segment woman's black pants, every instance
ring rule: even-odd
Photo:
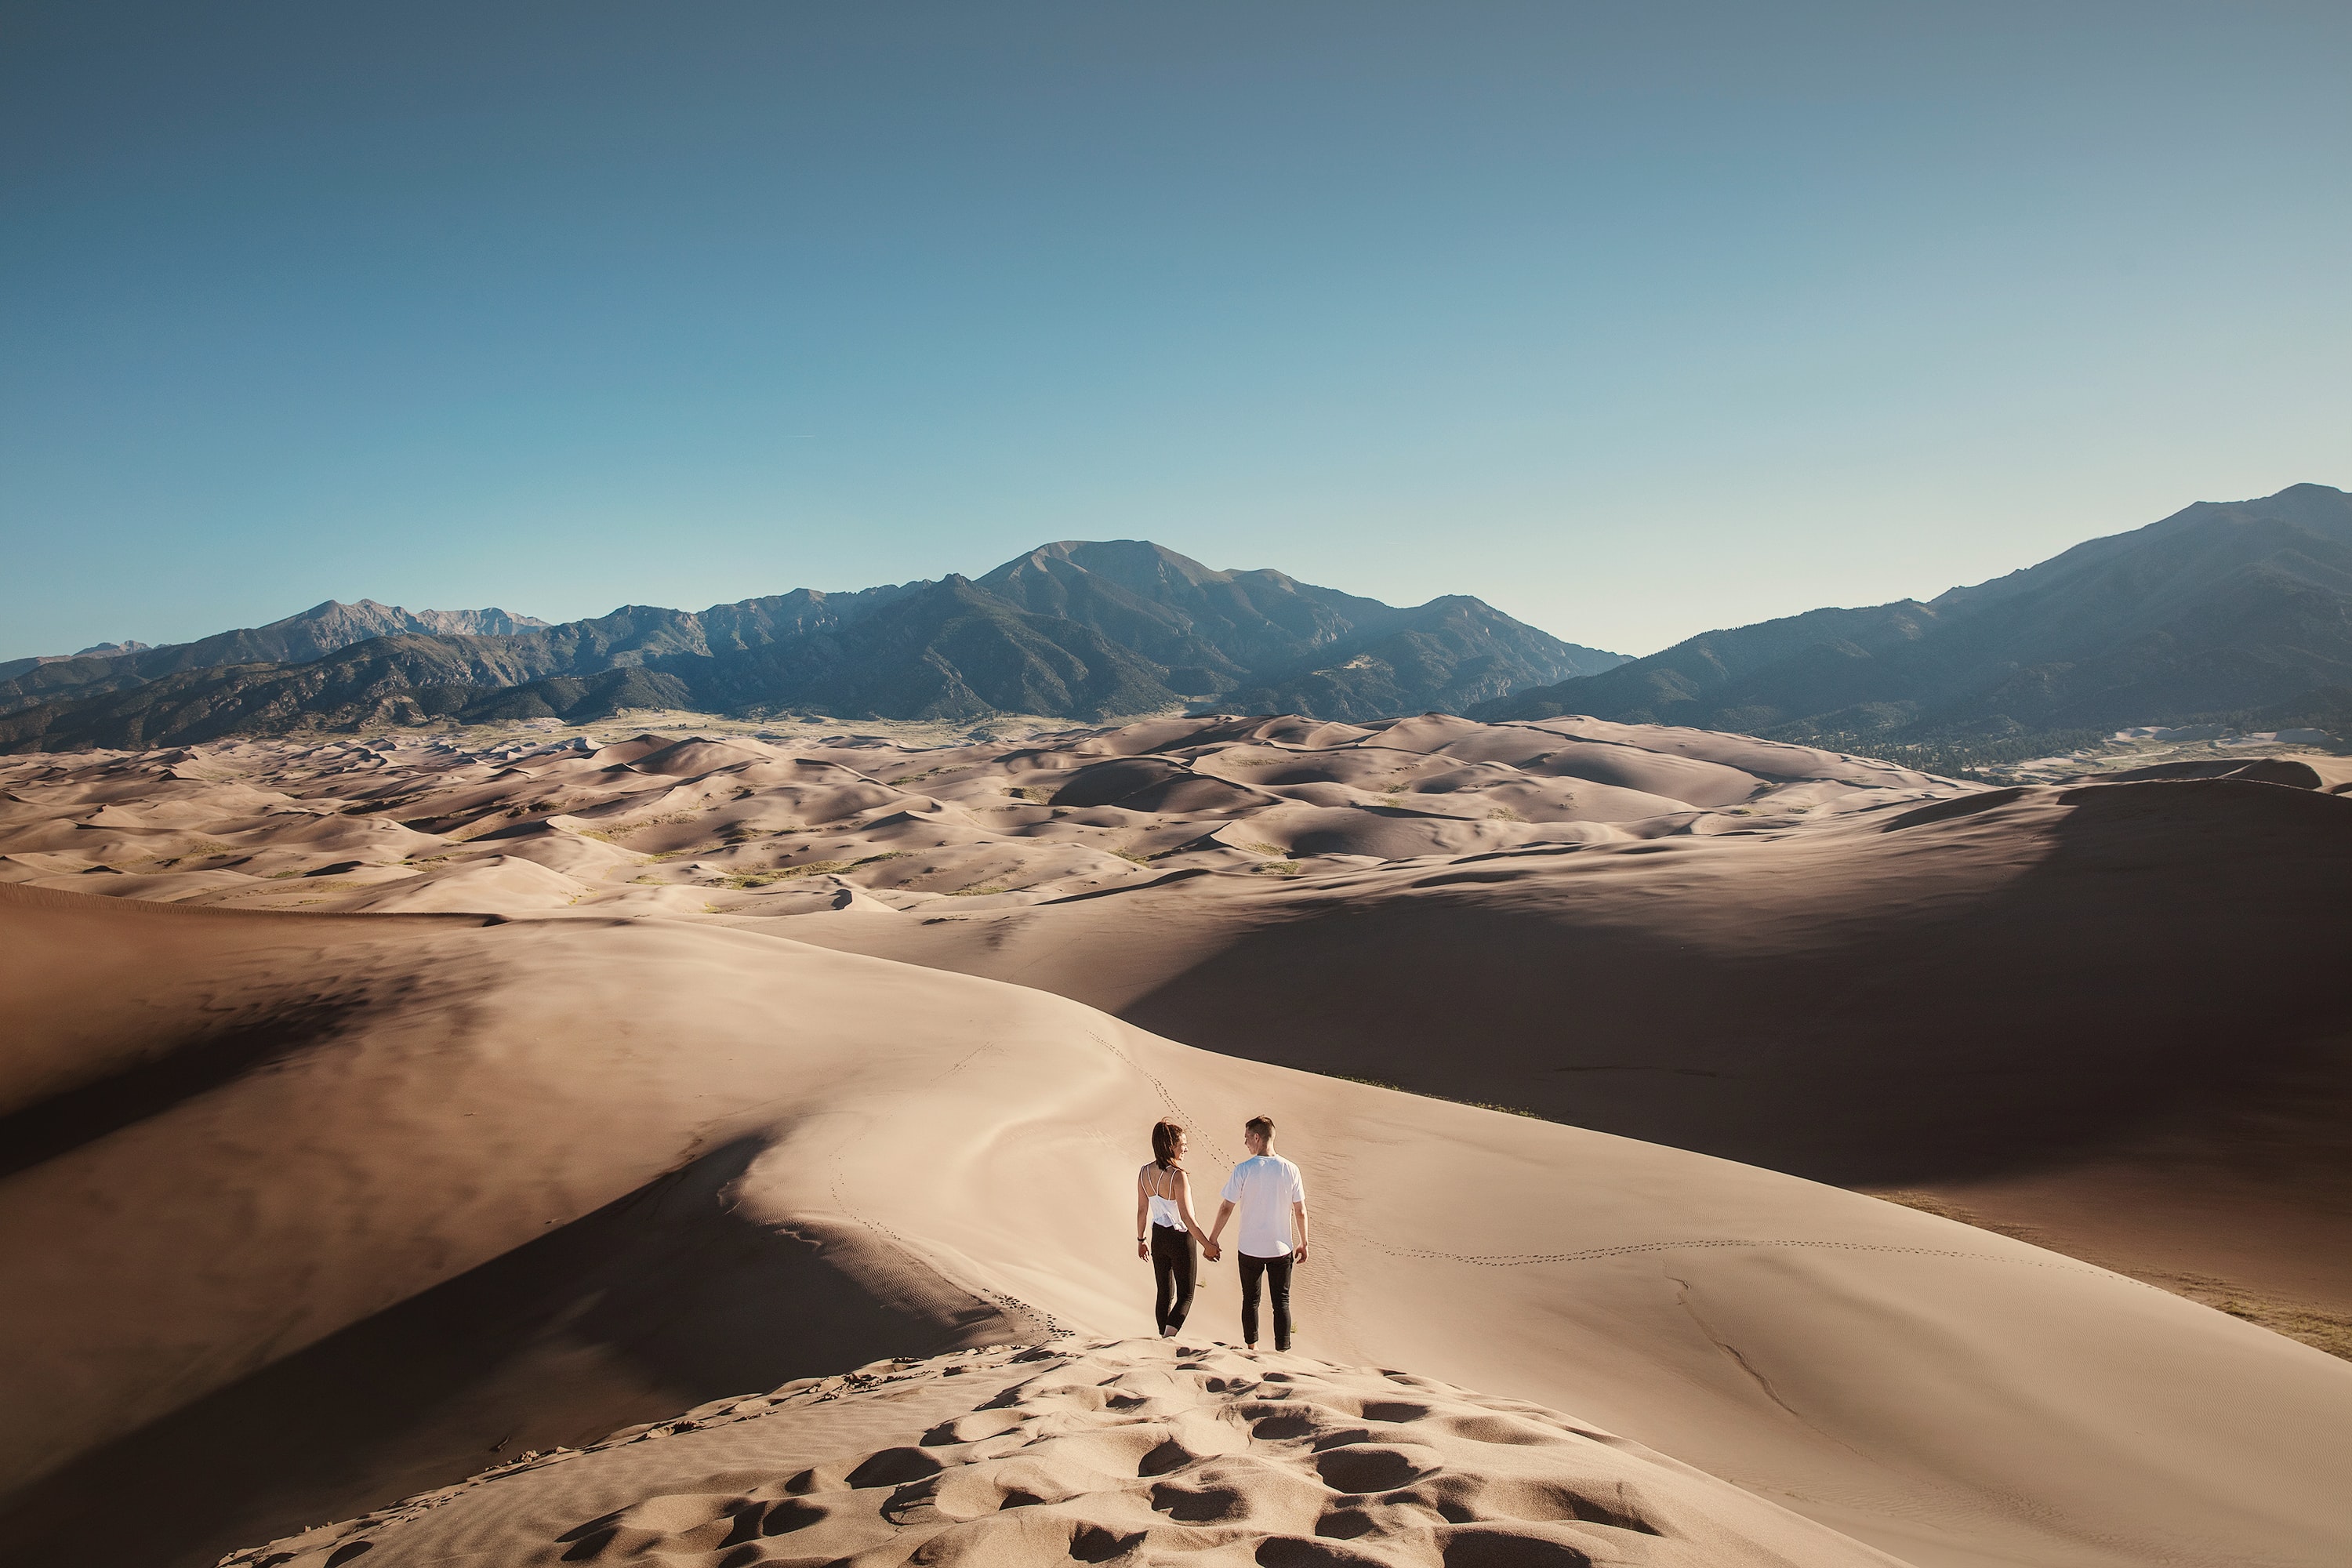
[[[1181,1330],[1192,1302],[1196,1279],[1192,1237],[1183,1229],[1154,1223],[1150,1234],[1150,1250],[1157,1287],[1156,1321],[1160,1332],[1167,1335]]]
[[[1276,1350],[1289,1351],[1292,1329],[1289,1300],[1293,1260],[1289,1254],[1273,1258],[1260,1258],[1242,1252],[1239,1257],[1239,1275],[1242,1292],[1242,1330],[1245,1342],[1254,1346],[1259,1338],[1259,1296],[1261,1277],[1265,1279],[1271,1301]]]

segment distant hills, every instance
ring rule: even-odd
[[[66,662],[73,658],[125,655],[148,650],[152,645],[137,640],[97,644],[84,648],[72,655],[39,656],[0,661],[0,680],[12,679],[21,673],[43,665]]]
[[[1003,710],[1088,719],[1185,706],[1297,711],[1341,721],[1466,706],[1624,663],[1624,656],[1563,642],[1468,596],[1450,595],[1404,609],[1264,571],[1215,571],[1148,541],[1049,543],[973,580],[961,575],[836,595],[803,589],[691,613],[634,605],[594,619],[552,625],[496,610],[442,612],[331,602],[286,620],[172,647],[0,665],[0,751],[133,748],[299,729],[554,718],[581,722],[633,708],[676,708],[760,717],[796,710],[845,718],[971,719]]]
[[[2342,724],[2352,712],[2352,494],[2305,483],[2256,500],[2195,504],[2141,530],[2088,542],[2024,571],[1935,597],[1856,609],[1832,608],[1700,636],[1645,658],[1471,706],[1468,716],[1487,721],[1579,713],[1621,721],[1679,724],[1886,752],[1905,746],[1983,753],[1989,744],[2126,725],[2235,720],[2263,727]]]
[[[223,665],[312,660],[365,639],[404,633],[501,635],[548,626],[547,622],[499,610],[411,611],[363,599],[352,605],[331,601],[263,626],[229,631],[188,643],[157,647],[137,641],[96,645],[72,656],[47,656],[0,662],[0,712],[32,703],[128,689],[175,673]]]

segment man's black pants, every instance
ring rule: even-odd
[[[1272,1258],[1238,1253],[1242,1303],[1242,1327],[1244,1342],[1255,1346],[1259,1337],[1259,1297],[1261,1278],[1265,1279],[1271,1301],[1276,1350],[1290,1350],[1292,1325],[1289,1300],[1293,1259],[1288,1253]]]

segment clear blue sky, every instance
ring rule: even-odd
[[[254,625],[331,596],[573,617],[635,601],[691,608],[763,593],[973,573],[1056,537],[1150,537],[1218,566],[1267,566],[1394,602],[1468,591],[1570,639],[1643,653],[1712,626],[1942,590],[2207,500],[2352,477],[2352,5],[1937,5],[834,4],[112,4],[0,5],[0,657]]]

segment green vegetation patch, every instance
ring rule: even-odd
[[[2216,1310],[2345,1360],[2352,1361],[2352,1315],[2332,1312],[2269,1295],[2222,1279],[2184,1275],[2168,1289]],[[2149,1283],[2165,1283],[2153,1278]]]
[[[2348,1361],[2352,1361],[2352,1315],[2325,1310],[2219,1277],[2127,1268],[2085,1257],[2082,1260],[2105,1268]],[[1901,1191],[1869,1194],[1879,1199],[2006,1237],[2067,1256],[2082,1256],[2058,1245],[2054,1237],[2032,1226],[2001,1223],[1927,1193]]]
[[[2000,770],[2029,760],[2100,749],[2114,732],[2111,728],[2026,730],[2000,737],[1938,736],[1900,742],[1874,731],[1818,730],[1800,725],[1771,731],[1768,737],[1832,752],[1861,756],[1940,776],[1991,783],[2008,782]]]
[[[655,827],[677,825],[693,820],[700,812],[680,811],[617,826],[606,830],[585,832],[584,836],[601,838],[610,842],[621,837],[634,835]]]
[[[841,873],[867,863],[867,861],[816,860],[795,866],[788,866],[728,876],[724,880],[725,887],[740,889],[751,889],[805,876]],[[872,858],[877,859],[896,858],[905,852],[893,852],[889,855]]]
[[[750,875],[759,880],[747,881],[745,885],[758,885],[805,876],[839,873],[852,868],[857,863],[845,860],[814,860],[799,865],[780,868]]]
[[[1549,1120],[1536,1111],[1523,1108],[1492,1102],[1476,1101],[1415,1089],[1386,1080],[1367,1077],[1338,1073],[1327,1073],[1322,1075],[1339,1079],[1413,1095],[1535,1120]]]

